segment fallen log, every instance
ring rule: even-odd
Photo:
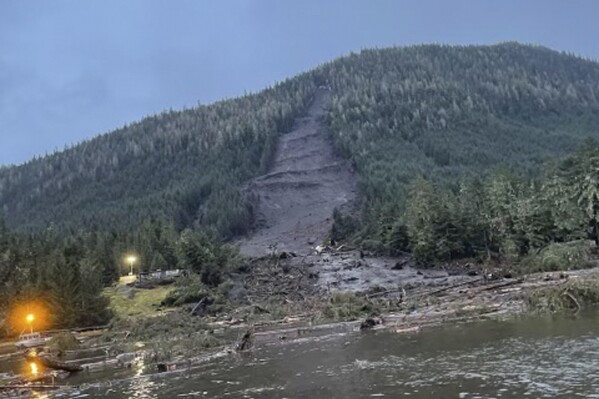
[[[563,295],[569,298],[577,308],[575,315],[576,314],[580,312],[582,308],[578,300],[566,289],[563,293]]]
[[[248,328],[236,345],[236,351],[240,352],[243,351],[250,349],[252,345],[251,338],[252,340],[253,330]]]
[[[455,284],[431,291],[425,291],[421,293],[418,295],[413,296],[412,299],[417,298],[421,296],[427,296],[436,295],[438,294],[452,289],[461,287],[467,285],[479,282],[483,280],[482,278],[478,278],[480,279],[475,279]]]
[[[397,328],[393,330],[396,333],[401,333],[399,334],[408,333],[418,332],[420,331],[420,327],[418,326],[411,326],[413,327],[409,327]]]
[[[109,368],[116,368],[124,366],[118,359],[115,358],[93,363],[87,363],[82,365],[82,368],[87,372],[92,372],[105,370]]]
[[[402,299],[407,296],[406,290],[402,287],[398,289],[389,290],[371,293],[372,294],[367,294],[365,295],[366,299],[370,299],[378,297],[385,296],[389,294],[400,294],[399,297],[400,300],[404,300]]]
[[[29,390],[33,389],[40,390],[38,389],[47,390],[53,390],[62,388],[64,386],[58,385],[46,385],[32,384],[34,385],[28,384],[18,384],[14,385],[0,385],[0,390],[4,390],[25,389]]]
[[[64,362],[58,361],[54,359],[43,357],[39,358],[41,364],[46,367],[51,369],[64,371],[71,372],[76,372],[84,370],[80,365],[71,364]]]
[[[484,291],[489,291],[514,285],[523,283],[525,281],[522,279],[517,279],[519,280],[514,280],[497,284],[484,288]]]
[[[384,324],[384,320],[382,317],[378,317],[372,318],[374,317],[368,317],[360,323],[360,328],[359,326],[360,331],[369,330],[374,328],[375,326]]]
[[[26,355],[26,360],[30,362],[36,362],[44,366],[45,368],[70,372],[76,372],[84,370],[80,365],[59,361],[57,359],[51,358],[47,356],[38,356],[31,353]]]
[[[406,259],[406,260],[396,262],[394,266],[391,267],[391,270],[401,270],[403,269],[405,265],[409,263],[410,259]]]
[[[190,315],[195,316],[198,309],[198,308],[202,307],[201,309],[203,314],[206,307],[206,306],[205,302],[207,297],[203,297],[194,307],[191,312]]]

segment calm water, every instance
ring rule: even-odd
[[[196,368],[168,375],[142,376],[128,376],[120,381],[63,393],[62,397],[141,398],[366,398],[371,397],[412,398],[599,398],[599,312],[573,318],[524,319],[506,322],[488,322],[458,326],[451,326],[412,335],[403,335],[385,332],[338,336],[316,341],[299,342],[263,349],[251,354],[226,356],[209,361]]]

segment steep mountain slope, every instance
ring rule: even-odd
[[[403,208],[406,183],[419,174],[451,186],[464,176],[477,174],[501,164],[512,164],[524,173],[534,172],[543,161],[575,149],[585,136],[599,136],[599,63],[542,48],[509,43],[493,46],[423,46],[370,50],[338,59],[260,93],[197,108],[154,116],[59,153],[0,171],[0,205],[9,226],[22,230],[36,230],[52,223],[60,229],[131,229],[149,218],[174,219],[179,228],[191,226],[215,229],[224,239],[247,232],[255,218],[257,199],[238,188],[271,169],[278,136],[292,130],[295,119],[304,113],[318,86],[330,86],[332,98],[326,121],[337,149],[355,165],[366,233],[384,240],[386,233]]]
[[[21,231],[38,230],[52,224],[59,230],[92,228],[130,230],[149,218],[175,220],[179,228],[199,224],[211,226],[225,237],[241,233],[252,223],[252,203],[237,190],[239,184],[265,171],[271,159],[277,134],[289,130],[296,116],[303,112],[315,89],[311,80],[300,78],[259,93],[183,111],[171,111],[147,118],[59,153],[33,160],[21,166],[0,169],[0,207],[9,226]]]
[[[321,87],[316,92],[313,100],[305,116],[297,119],[292,131],[280,137],[273,165],[267,174],[257,177],[248,183],[247,189],[257,197],[256,222],[256,231],[247,238],[240,241],[240,249],[243,254],[255,256],[264,255],[269,252],[270,248],[280,251],[291,251],[301,254],[307,254],[326,237],[332,224],[331,216],[334,209],[348,204],[354,199],[356,190],[352,169],[348,162],[337,156],[334,152],[330,136],[322,122],[331,99],[331,93],[327,88]]]
[[[569,153],[580,146],[585,137],[599,137],[599,63],[543,48],[507,43],[494,46],[422,46],[365,51],[332,62],[323,68],[322,77],[333,88],[334,98],[329,121],[337,146],[355,162],[364,212],[363,217],[362,236],[388,244],[396,221],[403,216],[407,183],[419,175],[455,189],[464,177],[477,175],[501,165],[510,166],[524,175],[537,173],[544,162]]]

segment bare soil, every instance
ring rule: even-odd
[[[462,274],[456,274],[440,269],[417,269],[412,258],[408,256],[398,258],[365,256],[358,250],[342,251],[326,250],[320,254],[292,257],[268,256],[260,258],[255,258],[250,261],[250,272],[239,281],[236,290],[236,297],[249,299],[251,303],[263,303],[273,301],[299,301],[313,297],[324,298],[335,292],[350,292],[358,294],[378,293],[391,290],[396,291],[440,287],[478,280],[480,276],[469,276]]]
[[[253,180],[247,184],[246,189],[259,197],[256,226],[252,233],[236,242],[244,256],[259,257],[274,252],[288,251],[303,255],[307,255],[324,240],[331,227],[333,210],[337,207],[347,206],[355,199],[356,189],[354,174],[350,163],[336,154],[328,131],[322,120],[331,101],[331,95],[329,89],[321,87],[315,93],[314,98],[305,115],[296,120],[292,131],[280,137],[272,166],[268,173]]]
[[[375,290],[386,290],[399,287],[409,288],[415,286],[438,286],[470,279],[466,276],[455,276],[443,270],[417,270],[411,257],[388,258],[384,257],[365,257],[361,251],[337,251],[333,249],[316,253],[315,248],[323,243],[331,229],[333,209],[350,210],[354,204],[357,190],[354,172],[349,161],[336,154],[331,137],[323,121],[331,101],[330,89],[321,86],[315,93],[311,104],[304,115],[296,120],[292,131],[280,136],[271,169],[264,175],[256,178],[246,184],[245,189],[258,197],[257,218],[256,225],[251,233],[237,241],[241,254],[253,258],[251,272],[236,288],[236,297],[247,295],[257,301],[279,295],[288,300],[294,300],[335,291],[363,292]],[[279,254],[290,255],[284,259],[277,259]]]

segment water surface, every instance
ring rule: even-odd
[[[164,375],[144,376],[134,369],[123,380],[63,393],[64,397],[135,398],[365,398],[373,397],[414,398],[599,398],[599,313],[591,313],[573,318],[528,318],[503,322],[490,322],[444,327],[410,335],[382,332],[328,337],[324,339],[284,344],[241,355],[231,355],[214,359],[192,369]]]

